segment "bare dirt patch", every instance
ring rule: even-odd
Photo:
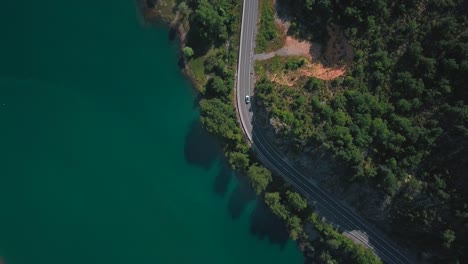
[[[271,52],[258,54],[254,55],[256,60],[265,60],[273,58],[275,56],[300,56],[307,59],[307,63],[302,67],[296,71],[288,72],[286,77],[276,74],[270,74],[271,80],[284,85],[293,86],[300,77],[313,77],[324,80],[331,80],[343,76],[351,63],[354,55],[352,47],[347,41],[341,29],[335,25],[331,25],[327,28],[328,36],[328,40],[325,48],[319,43],[306,40],[300,40],[292,36],[286,36],[284,44],[281,48]],[[289,28],[289,22],[276,17],[275,21],[278,27],[283,29],[285,34]]]
[[[272,81],[279,84],[284,85],[291,87],[295,85],[302,77],[313,77],[324,80],[331,80],[341,76],[347,72],[345,66],[330,68],[325,67],[322,63],[312,63],[308,62],[308,63],[299,69],[298,70],[279,73],[266,72],[267,78]]]
[[[341,76],[345,74],[346,72],[347,66],[326,67],[324,64],[320,63],[312,63],[307,65],[303,68],[298,70],[302,76],[313,77],[324,80],[331,80]]]
[[[310,61],[317,60],[320,56],[322,49],[321,45],[317,43],[313,43],[308,41],[300,40],[287,35],[284,47],[278,51],[278,55],[285,56],[297,55],[301,55],[305,57]]]
[[[300,76],[295,75],[291,74],[287,74],[281,73],[280,74],[276,73],[268,73],[266,74],[268,79],[276,83],[290,87],[294,86],[295,83],[299,80]]]

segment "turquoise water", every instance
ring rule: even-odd
[[[167,29],[146,26],[142,23],[133,1],[117,0],[102,3],[90,0],[72,1],[46,0],[42,1],[6,1],[0,9],[0,191],[0,261],[6,264],[131,263],[299,263],[304,261],[295,243],[289,240],[283,227],[254,196],[247,184],[225,167],[217,143],[199,127],[195,93],[176,65],[178,59],[176,43],[169,41]]]

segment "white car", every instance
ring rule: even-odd
[[[250,97],[247,95],[246,94],[245,100],[246,104],[249,104],[250,102]]]

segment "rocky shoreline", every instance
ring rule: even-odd
[[[163,1],[149,0],[139,0],[138,4],[140,12],[142,15],[144,23],[152,25],[160,25],[168,28],[169,32],[169,39],[178,43],[180,55],[179,57],[178,64],[179,67],[183,73],[190,81],[197,92],[200,92],[201,88],[197,82],[189,67],[187,58],[183,55],[182,50],[186,46],[187,38],[187,32],[184,27],[179,20],[179,12],[173,13],[172,8],[169,8],[170,11],[164,11],[164,9],[160,9],[157,7],[167,7],[167,3]]]

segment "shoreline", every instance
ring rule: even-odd
[[[186,37],[187,32],[183,28],[177,21],[178,15],[170,14],[171,20],[164,19],[160,11],[156,14],[144,3],[149,0],[138,0],[139,4],[138,7],[144,23],[151,25],[155,25],[164,27],[169,30],[169,39],[172,41],[176,41],[179,49],[179,55],[178,64],[180,69],[184,76],[188,78],[192,85],[197,95],[196,100],[199,101],[204,98],[204,94],[195,79],[195,77],[191,71],[187,58],[184,55],[182,50],[185,46],[187,40]],[[236,87],[238,80],[238,59],[237,57],[233,85],[233,92],[229,102],[235,111],[236,120],[238,127],[242,132],[243,139],[251,149],[251,142],[248,137],[242,122],[240,113],[238,109],[237,91]],[[307,251],[308,247],[308,242],[302,238],[301,239],[293,240],[304,258],[305,263],[310,259],[309,252]],[[273,213],[269,205],[265,201],[263,195],[258,195],[259,199],[263,202],[270,212]],[[283,222],[285,228],[288,230],[288,226],[279,217],[275,215],[279,220]],[[230,158],[226,152],[222,155],[226,160]],[[259,159],[254,155],[250,154],[255,162]],[[152,13],[151,17],[147,17],[148,12]],[[238,55],[240,51],[240,46],[236,51]],[[223,141],[214,135],[221,143]],[[278,177],[278,181],[282,181],[281,177]],[[234,172],[239,170],[231,168]],[[241,25],[239,25],[239,30],[240,32]],[[205,131],[209,132],[204,128]]]
[[[151,24],[162,24],[170,30],[170,39],[178,41],[179,53],[179,66],[185,76],[189,78],[197,93],[197,100],[201,112],[200,119],[204,130],[216,137],[223,147],[224,157],[229,164],[231,170],[247,178],[260,201],[282,222],[289,234],[289,238],[295,242],[297,248],[307,263],[317,257],[314,248],[321,250],[326,250],[326,246],[322,240],[334,239],[339,241],[341,249],[346,246],[353,252],[357,252],[374,261],[371,263],[379,263],[377,256],[360,245],[355,244],[317,216],[314,208],[281,177],[276,175],[262,165],[261,160],[255,155],[243,125],[237,104],[237,90],[240,44],[241,19],[243,15],[236,13],[239,24],[236,29],[231,28],[231,33],[223,45],[211,46],[205,53],[194,58],[187,58],[182,50],[187,42],[184,24],[191,22],[187,20],[188,13],[180,17],[175,5],[168,9],[163,0],[157,3],[161,6],[148,7],[143,0],[139,0],[144,22]],[[222,61],[222,73],[212,71],[205,68],[206,58]],[[209,80],[217,80],[221,80],[229,91],[213,93]],[[306,205],[298,210],[291,200],[290,195],[298,201]],[[239,3],[230,11],[235,12],[243,12],[243,4]],[[227,126],[219,126],[219,120],[223,121]],[[195,73],[191,66],[198,67]],[[282,208],[281,214],[279,214],[278,208]],[[164,16],[163,11],[169,12]]]
[[[145,10],[149,8],[144,4],[145,0],[139,0],[140,4],[139,8],[144,22],[153,25],[161,25],[169,30],[169,35],[175,38],[170,37],[171,41],[177,41],[179,49],[179,66],[184,76],[188,78],[197,94],[197,101],[205,98],[203,93],[197,83],[192,73],[187,59],[183,54],[182,50],[185,46],[187,40],[185,35],[187,34],[177,21],[178,15],[173,15],[171,21],[166,21],[160,16],[153,16],[149,18],[145,17]],[[248,137],[242,122],[240,121],[241,116],[237,105],[238,101],[236,97],[237,95],[237,91],[236,87],[238,80],[238,61],[236,61],[235,73],[234,78],[233,87],[231,87],[233,90],[232,96],[230,102],[235,111],[238,128],[242,131],[242,135],[247,144],[251,147],[251,142]],[[307,248],[307,242],[301,239],[299,239],[294,241],[298,249],[301,253],[305,260],[309,259]],[[228,159],[227,153],[223,153],[223,158]],[[264,202],[264,197],[260,194],[258,197]],[[254,154],[252,158],[257,161],[259,160]],[[266,204],[264,205],[272,212],[271,208]],[[240,48],[235,51],[239,54]],[[288,229],[287,225],[284,223],[285,228]],[[282,180],[279,176],[278,180]],[[239,31],[241,26],[239,25]]]
[[[178,21],[178,13],[174,15],[172,13],[165,18],[163,18],[162,11],[154,12],[154,8],[148,7],[147,2],[150,0],[138,0],[137,3],[138,12],[139,12],[142,18],[142,23],[152,26],[160,26],[166,28],[168,31],[168,36],[169,40],[175,42],[178,48],[178,61],[177,63],[179,68],[183,74],[190,82],[192,86],[197,93],[198,97],[201,93],[201,88],[196,81],[194,76],[191,72],[188,62],[187,58],[184,56],[182,51],[186,44],[187,38],[186,39],[187,33],[183,28],[183,27]],[[170,16],[170,20],[166,19]]]

